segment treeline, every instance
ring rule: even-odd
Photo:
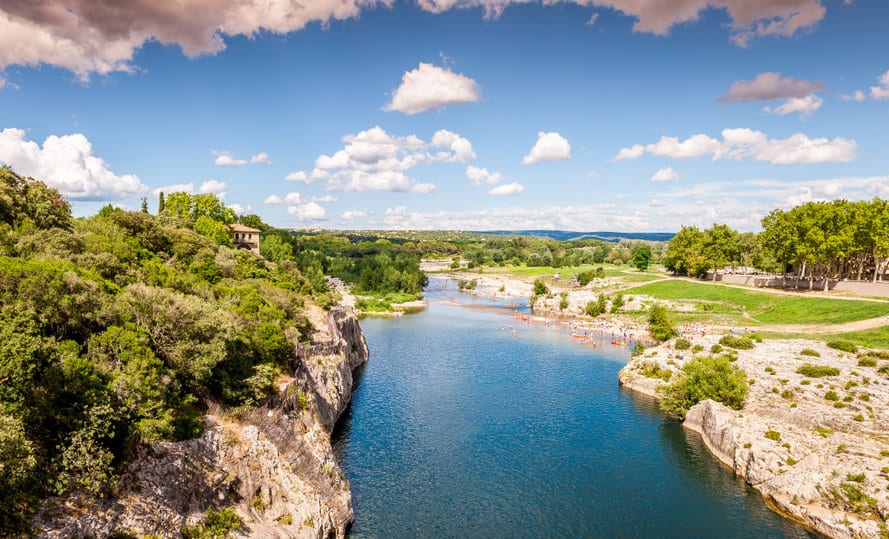
[[[610,243],[597,240],[576,240],[560,241],[519,236],[510,238],[484,239],[456,246],[460,256],[466,260],[469,268],[488,266],[573,267],[583,265],[609,263],[620,265],[624,264],[643,265],[646,269],[651,262],[659,261],[663,253],[663,244],[659,242],[650,242],[639,240],[622,240],[617,243]]]
[[[715,272],[731,265],[771,272],[796,275],[801,278],[820,278],[826,290],[830,279],[881,280],[889,268],[889,202],[876,198],[869,201],[836,200],[831,202],[808,202],[786,211],[777,209],[761,220],[763,230],[759,234],[738,232],[724,225],[717,225],[702,231],[695,227],[684,227],[669,243],[664,262],[666,268],[679,274],[702,275],[711,269]]]
[[[274,379],[286,370],[299,341],[308,340],[311,329],[303,314],[305,297],[314,288],[292,261],[269,262],[248,252],[227,247],[212,225],[196,234],[202,215],[223,223],[232,216],[214,213],[222,203],[202,197],[181,206],[174,195],[159,216],[105,207],[96,217],[72,219],[69,203],[53,189],[2,166],[0,170],[0,536],[27,532],[29,519],[42,497],[74,491],[106,492],[113,489],[118,470],[141,444],[194,437],[201,432],[200,417],[209,399],[235,407],[255,407],[275,390]]]

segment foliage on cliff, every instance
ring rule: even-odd
[[[673,377],[673,381],[662,389],[661,409],[670,416],[682,419],[690,407],[706,399],[712,399],[734,409],[740,409],[743,405],[749,389],[747,377],[743,370],[731,363],[727,356],[696,356],[680,369],[679,377]]]
[[[201,408],[210,399],[234,406],[258,405],[274,388],[274,379],[286,368],[298,340],[307,336],[308,326],[303,314],[303,297],[312,287],[292,262],[271,263],[248,252],[233,250],[193,231],[198,222],[165,212],[160,217],[106,208],[93,218],[73,219],[68,204],[56,190],[0,167],[0,535],[22,531],[41,496],[81,489],[100,493],[112,488],[119,468],[140,444],[193,437],[199,433]],[[173,195],[167,199],[167,210],[178,203]]]

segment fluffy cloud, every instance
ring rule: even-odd
[[[824,17],[826,10],[819,0],[674,0],[668,1],[624,0],[572,0],[579,5],[592,5],[615,10],[636,18],[633,30],[639,32],[646,32],[662,35],[667,34],[674,25],[697,20],[701,12],[709,8],[725,9],[731,19],[732,41],[741,46],[746,46],[750,40],[760,36],[790,36],[798,31],[812,28]],[[496,17],[509,5],[515,3],[527,3],[529,0],[416,0],[423,9],[438,13],[454,8],[484,7],[487,17]],[[554,4],[554,0],[542,0],[544,4]]]
[[[308,183],[316,181],[325,181],[327,191],[396,191],[422,194],[434,191],[435,185],[431,183],[421,183],[409,177],[405,172],[421,164],[444,163],[467,163],[476,157],[470,142],[456,133],[441,129],[433,135],[431,142],[427,143],[414,135],[400,137],[389,134],[378,125],[355,135],[347,135],[341,139],[347,144],[332,155],[321,155],[317,157],[312,172],[296,171],[287,175],[286,180]]]
[[[416,69],[404,73],[401,84],[394,93],[390,102],[383,109],[387,111],[398,111],[411,115],[449,105],[476,102],[480,101],[480,90],[477,83],[473,79],[441,67],[426,63],[420,63]]]
[[[680,178],[679,174],[670,167],[669,167],[659,169],[652,177],[651,180],[653,182],[667,182],[676,181]]]
[[[125,196],[144,192],[148,189],[136,175],[116,175],[103,159],[94,155],[91,142],[82,133],[59,136],[52,135],[46,138],[42,145],[27,139],[23,129],[7,128],[0,132],[0,163],[7,164],[21,174],[41,180],[67,197],[77,199],[102,200],[117,199]]]
[[[525,190],[524,186],[514,182],[513,183],[505,184],[497,186],[489,190],[487,194],[494,196],[505,196],[516,195],[521,193]]]
[[[298,192],[292,192],[282,197],[274,194],[269,196],[265,199],[265,204],[276,205],[283,205],[287,206],[287,213],[301,220],[322,220],[326,218],[326,213],[325,209],[315,202],[311,200],[305,200]]]
[[[316,203],[312,202],[308,202],[304,204],[293,206],[289,206],[287,209],[288,214],[296,217],[301,220],[322,220],[326,219],[326,213],[325,209]]]
[[[557,132],[539,132],[537,141],[526,156],[522,159],[524,164],[531,164],[545,161],[567,159],[570,157],[570,151],[571,147],[568,141]]]
[[[801,98],[809,95],[816,91],[825,89],[824,83],[784,77],[778,72],[762,72],[753,81],[736,81],[724,95],[718,99],[722,102],[753,101],[765,101],[778,99]]]
[[[361,8],[392,4],[392,0],[315,0],[298,4],[284,0],[259,1],[253,0],[193,0],[146,2],[121,2],[117,0],[48,0],[36,3],[25,0],[13,0],[0,6],[0,68],[13,64],[36,66],[45,63],[68,69],[85,79],[92,73],[105,74],[114,71],[133,71],[131,61],[135,51],[148,41],[155,40],[164,45],[178,44],[188,57],[217,53],[225,48],[224,36],[252,36],[262,32],[282,34],[301,29],[308,23],[347,19],[359,15]]]
[[[627,148],[622,148],[615,157],[613,161],[618,161],[630,159],[634,159],[640,157],[644,154],[645,150],[644,145],[636,144],[632,146]]]
[[[271,165],[270,156],[264,152],[260,152],[260,153],[253,155],[250,160],[250,164]]]
[[[371,213],[365,210],[350,210],[348,211],[344,211],[341,215],[341,219],[349,222],[357,220],[371,215]]]
[[[672,158],[687,158],[711,155],[713,160],[728,159],[740,160],[746,158],[778,164],[807,164],[833,162],[848,162],[855,158],[857,145],[855,141],[837,137],[832,140],[821,138],[811,139],[802,133],[797,133],[785,139],[770,139],[762,132],[744,128],[722,130],[722,141],[699,133],[681,142],[675,137],[662,137],[659,142],[643,146],[644,151],[654,155]],[[639,150],[640,144],[629,148],[621,149],[614,160],[628,159],[641,156],[643,152]]]
[[[310,201],[314,202],[333,203],[337,202],[338,198],[331,195],[325,195],[323,196],[314,196],[310,198]]]
[[[499,182],[503,179],[502,175],[498,172],[489,172],[486,168],[482,168],[473,166],[468,166],[466,170],[466,176],[471,180],[472,184],[477,186],[483,184],[481,183],[495,184]]]
[[[807,117],[820,108],[823,103],[822,99],[814,95],[810,95],[800,98],[790,98],[783,104],[775,108],[768,107],[764,107],[763,111],[767,113],[771,113],[783,116],[793,113],[799,113],[803,117]]]
[[[853,94],[846,94],[842,96],[842,99],[848,101],[853,100],[859,102],[865,101],[867,98],[867,94],[860,90],[856,90]]]
[[[870,96],[874,99],[889,99],[889,70],[888,70],[878,78],[879,85],[870,87]]]
[[[195,194],[195,187],[193,181],[188,183],[173,184],[159,187],[153,190],[153,195],[158,195],[162,192],[168,194],[178,192],[182,192],[191,194]]]
[[[225,151],[219,152],[214,150],[211,154],[216,155],[216,159],[214,161],[214,165],[219,166],[223,166],[234,167],[246,165],[247,161],[243,159],[239,159],[233,158],[231,154]]]
[[[211,179],[202,183],[198,192],[207,194],[208,193],[217,195],[220,199],[224,199],[226,194],[225,190],[226,188],[226,183],[216,180]]]
[[[115,71],[133,72],[133,54],[148,41],[156,41],[164,45],[178,45],[188,57],[218,53],[226,48],[224,36],[253,36],[263,32],[283,34],[299,30],[314,21],[322,24],[357,17],[363,9],[394,5],[394,0],[316,0],[298,3],[286,0],[170,0],[122,2],[118,0],[10,0],[0,5],[0,69],[13,64],[34,66],[47,64],[69,69],[85,80],[93,73],[105,74]],[[634,31],[667,34],[673,25],[696,20],[701,12],[708,8],[725,9],[731,19],[732,40],[743,47],[753,38],[767,35],[788,36],[813,27],[824,17],[826,11],[820,0],[675,0],[668,2],[629,0],[569,0],[574,3],[613,9],[636,18]],[[454,8],[483,7],[488,16],[495,16],[512,3],[526,3],[530,0],[416,0],[422,9],[437,13]],[[407,110],[424,111],[424,103],[437,106],[431,96],[419,92],[407,99]],[[443,92],[436,94],[439,100],[450,95]],[[541,0],[543,4],[554,4],[554,0]],[[470,93],[455,94],[466,99]]]
[[[228,208],[233,210],[237,215],[242,215],[248,213],[252,211],[252,207],[249,205],[245,207],[243,205],[236,203],[227,206]]]

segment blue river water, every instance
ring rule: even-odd
[[[819,536],[771,511],[760,496],[709,455],[700,438],[660,413],[654,400],[620,388],[616,374],[629,358],[628,349],[610,345],[610,337],[595,349],[581,344],[566,333],[539,324],[517,323],[502,302],[478,300],[441,286],[426,293],[431,305],[424,312],[395,319],[365,319],[361,322],[370,350],[370,362],[361,370],[351,406],[334,431],[335,446],[352,490],[356,519],[350,534],[355,538],[444,537],[675,537],[680,538],[815,537]]]

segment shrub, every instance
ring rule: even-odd
[[[785,389],[781,394],[782,398],[787,399],[791,399],[795,396],[793,391],[789,389]]]
[[[723,351],[723,347],[722,346],[718,344],[713,344],[715,345],[711,346],[710,352],[714,354],[715,354],[719,353]]]
[[[692,346],[689,340],[682,338],[676,340],[674,347],[677,350],[687,350]]]
[[[208,511],[204,520],[202,523],[194,526],[183,527],[181,531],[182,536],[186,539],[214,539],[228,537],[230,533],[239,530],[242,525],[242,521],[232,508],[226,508],[219,511]]]
[[[754,348],[754,344],[753,340],[747,337],[743,336],[725,335],[720,339],[719,344],[736,349],[745,349],[745,350]]]
[[[826,392],[824,396],[825,399],[831,401],[836,401],[840,400],[838,395],[835,391],[831,390],[827,392]]]
[[[650,308],[648,316],[649,332],[650,336],[659,342],[665,341],[677,335],[667,309],[663,305],[655,304]]]
[[[672,370],[668,369],[663,369],[657,362],[644,361],[637,370],[643,376],[650,378],[654,378],[661,379],[665,381],[669,381],[672,375]]]
[[[842,339],[837,339],[828,342],[827,345],[828,347],[842,351],[852,353],[856,353],[858,349],[857,345],[856,345],[850,341]]]
[[[772,430],[769,430],[764,433],[765,437],[771,440],[778,441],[779,441],[781,436],[780,432]]]
[[[870,356],[865,356],[858,359],[858,366],[865,367],[877,367],[877,358]]]
[[[632,357],[640,356],[646,349],[645,345],[639,341],[635,342],[632,349],[631,354]]]
[[[549,290],[542,279],[536,279],[533,284],[534,288],[534,295],[544,295],[549,293]]]
[[[820,357],[820,353],[817,351],[810,348],[807,348],[800,351],[800,355],[808,356],[813,357]]]
[[[693,357],[682,369],[670,384],[661,389],[663,397],[660,403],[661,410],[673,417],[682,418],[690,407],[704,399],[712,399],[734,409],[741,409],[749,389],[746,373],[723,357]]]
[[[799,367],[796,371],[799,374],[812,378],[818,378],[826,376],[836,376],[840,374],[840,370],[834,367],[814,365],[808,363]]]
[[[699,344],[697,344],[692,348],[692,352],[695,353],[697,353],[703,351],[704,349],[703,345]]]

